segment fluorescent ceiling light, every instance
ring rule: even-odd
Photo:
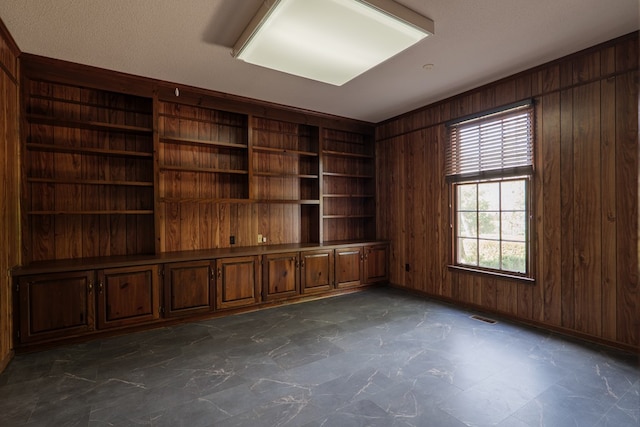
[[[233,56],[246,62],[291,74],[339,86],[392,57],[433,33],[434,29],[433,21],[418,14],[407,8],[389,0],[265,0],[262,6],[234,47]]]

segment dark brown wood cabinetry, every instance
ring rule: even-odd
[[[261,281],[259,256],[246,256],[242,257],[225,258],[216,260],[216,309],[232,308],[252,305],[257,304],[260,300],[260,287]]]
[[[176,253],[173,259],[147,257],[144,262],[120,258],[102,266],[93,264],[90,270],[73,270],[79,264],[74,260],[56,262],[42,265],[30,275],[28,267],[18,272],[15,281],[18,294],[17,317],[19,346],[28,346],[77,338],[81,336],[155,324],[175,318],[201,318],[222,311],[235,311],[268,305],[272,303],[337,292],[343,289],[384,282],[387,276],[388,244],[380,242],[353,246],[317,247],[306,245],[285,245],[241,250],[242,255],[228,257],[228,250],[219,250],[204,254],[194,253],[191,260],[188,254]]]
[[[263,295],[265,300],[281,299],[294,297],[301,294],[311,294],[329,291],[334,288],[334,249],[329,249],[267,255],[263,256]]]
[[[381,283],[387,282],[389,278],[388,263],[388,254],[389,246],[385,244],[379,245],[372,245],[364,247],[364,281],[366,284]]]
[[[352,247],[348,248],[335,249],[335,282],[337,288],[347,288],[361,286],[363,283],[363,262],[364,258],[363,251],[363,247]]]
[[[334,249],[309,251],[300,253],[300,271],[301,293],[308,294],[329,291],[334,287]]]
[[[379,272],[373,264],[363,274],[364,248],[375,242],[374,129],[373,124],[242,99],[195,88],[180,88],[178,97],[173,84],[119,74],[26,54],[21,57],[21,128],[22,226],[23,266],[14,271],[14,284],[19,287],[15,314],[19,347],[148,325],[218,314],[330,292],[380,281],[387,271]]]
[[[153,321],[159,319],[160,307],[158,265],[108,269],[98,271],[97,300],[98,328],[102,329],[125,326]]]
[[[300,293],[299,266],[300,267],[299,255],[296,251],[292,253],[285,253],[264,255],[262,260],[263,282],[263,297],[266,301],[276,299],[281,299],[295,296]]]
[[[25,343],[36,341],[44,341],[52,339],[86,333],[94,330],[94,281],[95,273],[91,271],[80,271],[68,273],[46,274],[22,277],[18,281],[19,307],[20,318],[19,325],[19,332],[20,342]]]
[[[197,261],[193,262],[175,263],[165,265],[163,272],[164,283],[165,313],[166,317],[183,316],[205,313],[213,310],[215,306],[214,289],[214,267],[211,261]]]

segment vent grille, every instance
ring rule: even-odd
[[[477,315],[473,315],[469,317],[475,320],[489,324],[494,324],[498,323],[496,320],[481,316]]]

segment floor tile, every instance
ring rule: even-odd
[[[495,325],[471,319],[472,312],[383,287],[346,295],[136,333],[57,348],[37,353],[17,355],[0,377],[0,423],[1,427],[42,426],[252,426],[327,426],[444,427],[481,426],[518,427],[638,427],[640,418],[640,367],[637,356],[514,324],[498,317]]]

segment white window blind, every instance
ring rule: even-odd
[[[531,174],[533,169],[533,105],[528,102],[507,109],[450,123],[450,138],[446,153],[446,174],[448,178],[456,181],[462,179],[502,176],[510,174]]]

